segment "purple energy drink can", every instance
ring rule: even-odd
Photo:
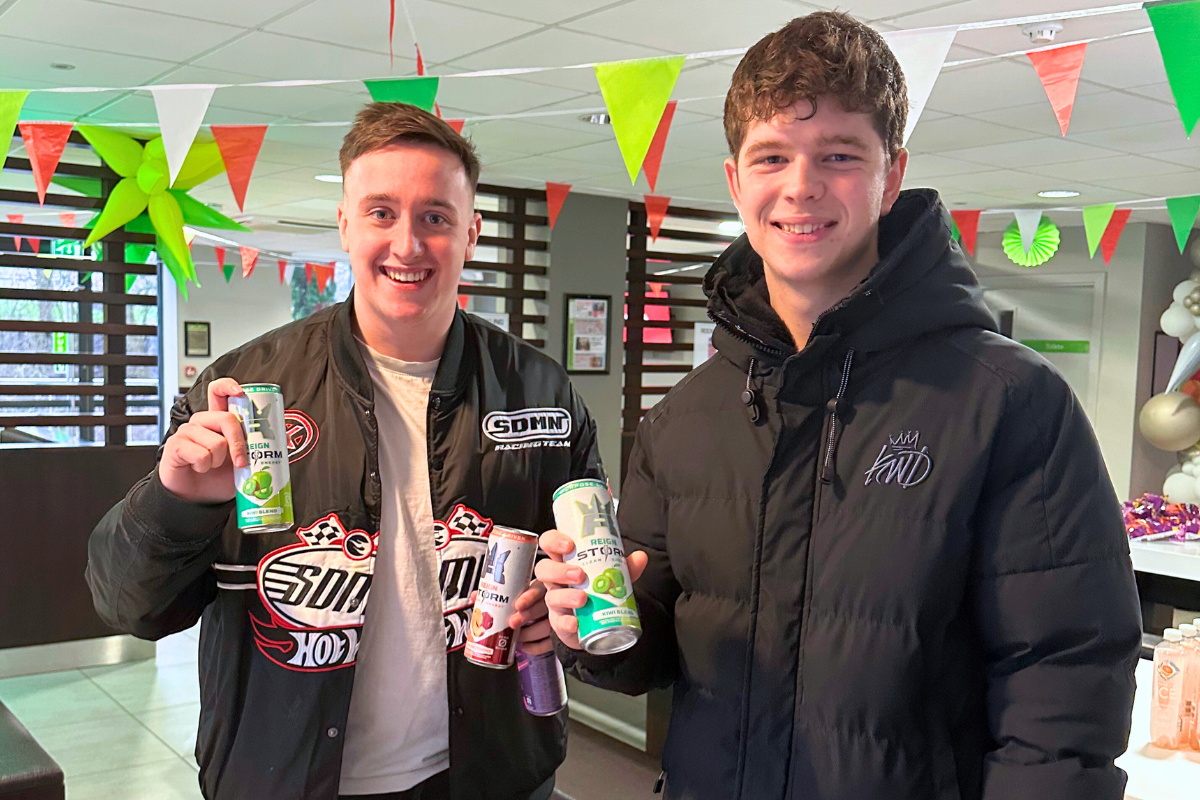
[[[528,655],[518,648],[516,656],[516,664],[525,707],[529,713],[539,716],[552,716],[564,709],[567,704],[566,684],[563,669],[553,651],[537,655]]]

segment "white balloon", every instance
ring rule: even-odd
[[[1189,279],[1183,281],[1176,286],[1173,291],[1173,299],[1175,303],[1182,304],[1187,296],[1200,285],[1194,280]]]
[[[1196,473],[1195,464],[1190,461],[1182,465],[1181,470],[1184,474],[1195,477]]]
[[[1186,339],[1196,332],[1195,317],[1181,305],[1174,303],[1163,312],[1160,318],[1160,327],[1168,335],[1182,339]]]
[[[1170,477],[1171,475],[1178,474],[1185,471],[1182,467],[1177,465],[1170,468],[1167,473],[1166,477]]]
[[[1166,478],[1163,487],[1163,495],[1170,503],[1197,503],[1200,499],[1200,493],[1197,486],[1197,481],[1194,477],[1181,473],[1177,473]]]

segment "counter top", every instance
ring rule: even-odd
[[[1131,540],[1130,545],[1131,555],[1135,571],[1152,573],[1190,580],[1200,581],[1200,541],[1182,543],[1165,540],[1146,542]]]

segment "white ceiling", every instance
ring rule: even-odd
[[[907,186],[936,186],[951,206],[997,208],[1085,204],[1200,192],[1200,143],[1185,138],[1152,33],[1090,44],[1069,135],[1063,138],[1034,71],[1024,56],[943,70],[909,146],[912,155]],[[233,83],[298,78],[356,78],[414,74],[415,61],[399,1],[394,64],[388,64],[387,0],[0,0],[0,86],[42,88],[55,86],[209,82]],[[774,0],[407,0],[430,74],[508,67],[554,66],[747,46],[795,16],[836,5],[886,31],[1064,11],[1103,5],[1097,0],[859,0],[830,4]],[[444,80],[438,97],[445,117],[574,109],[573,115],[469,123],[466,130],[481,151],[487,181],[532,187],[548,179],[572,183],[576,190],[639,197],[649,189],[642,176],[632,188],[610,130],[578,121],[577,112],[603,105],[591,70],[560,70],[512,77]],[[682,204],[728,206],[720,161],[726,155],[720,117],[724,92],[737,59],[687,61],[674,97],[710,99],[680,104],[666,148],[658,189]],[[246,212],[260,222],[281,219],[330,223],[340,188],[314,180],[314,174],[336,172],[342,127],[279,127],[270,129],[248,192]],[[205,122],[234,123],[338,122],[348,120],[368,97],[360,83],[313,87],[220,89],[215,95]],[[149,93],[31,94],[23,118],[139,123],[157,120]],[[1030,48],[1017,27],[960,32],[948,59],[966,59]],[[1149,26],[1144,11],[1068,20],[1058,42],[1110,35]],[[238,211],[223,177],[192,192],[199,199]],[[1072,201],[1039,201],[1037,190],[1070,188],[1082,193]],[[1168,221],[1165,210],[1135,211],[1134,220]],[[1012,216],[984,215],[983,229],[1000,229]],[[1061,224],[1080,225],[1079,213],[1052,214]],[[56,61],[76,65],[70,72],[50,68]]]

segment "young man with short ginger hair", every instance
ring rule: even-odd
[[[1127,746],[1140,634],[1138,601],[1118,502],[1087,419],[1062,377],[1036,354],[1000,336],[934,190],[901,190],[908,154],[901,148],[907,109],[905,78],[881,36],[843,13],[820,12],[795,20],[750,48],[734,75],[725,108],[728,184],[747,231],[716,262],[704,281],[718,354],[676,386],[641,422],[618,509],[645,633],[633,649],[611,657],[581,652],[573,610],[583,605],[577,569],[555,560],[539,564],[562,660],[585,682],[629,693],[673,686],[672,718],[663,757],[665,796],[673,800],[926,800],[930,798],[1120,800],[1126,777],[1113,761]],[[571,552],[570,540],[550,530],[542,546],[559,560]]]
[[[218,359],[175,406],[156,469],[104,518],[91,537],[87,576],[100,615],[116,628],[151,640],[190,627],[202,617],[200,652],[201,713],[197,749],[201,789],[208,800],[548,800],[556,771],[565,756],[566,713],[540,718],[525,711],[516,669],[494,670],[467,663],[461,652],[492,524],[539,531],[552,524],[551,491],[572,478],[603,477],[593,421],[559,365],[529,345],[459,310],[456,294],[465,261],[471,260],[482,224],[473,202],[480,168],[473,146],[441,120],[407,104],[372,103],[359,113],[341,151],[344,196],[338,210],[339,233],[356,281],[348,301],[266,334]],[[280,384],[292,435],[291,478],[296,528],[251,536],[239,530],[233,510],[233,466],[246,464],[246,443],[227,401],[248,381]],[[572,422],[566,434],[504,452],[480,431],[485,416],[562,408]],[[517,598],[518,613],[509,619],[527,653],[546,653],[552,647],[541,585],[536,583]]]

